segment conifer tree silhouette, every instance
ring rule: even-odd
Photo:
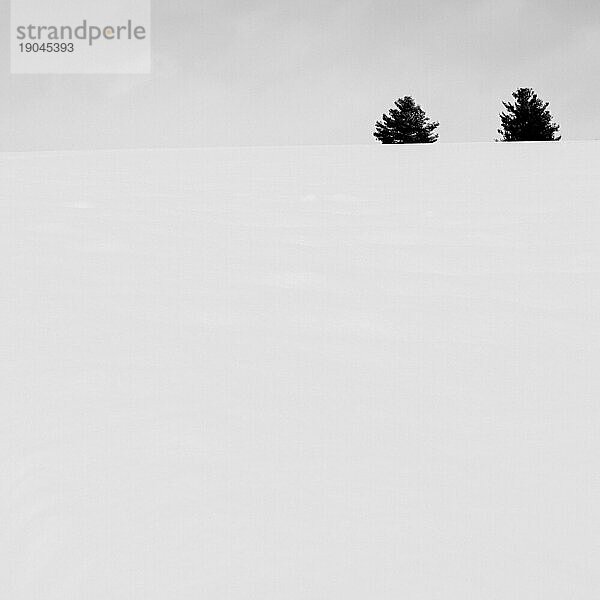
[[[376,121],[374,137],[384,144],[432,143],[438,141],[438,134],[432,133],[439,126],[439,122],[431,122],[419,105],[417,105],[412,97],[406,96],[395,101],[395,107],[390,109],[388,115],[384,114],[381,121]]]
[[[541,100],[531,88],[518,88],[512,95],[515,100],[514,104],[509,102],[503,102],[506,112],[500,113],[501,127],[498,132],[502,137],[500,141],[560,141],[561,136],[555,137],[560,127],[553,120],[548,108],[549,103]]]

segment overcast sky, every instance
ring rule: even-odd
[[[0,13],[5,41],[0,47],[0,150],[80,148],[164,147],[215,145],[347,144],[377,143],[372,136],[374,122],[401,96],[412,95],[431,117],[440,121],[440,141],[487,141],[495,138],[501,104],[517,86],[532,86],[549,104],[566,140],[600,138],[600,3],[595,0],[423,0],[406,2],[402,0],[161,0],[153,2],[153,44],[154,66],[152,75],[9,75],[9,0],[0,0]]]

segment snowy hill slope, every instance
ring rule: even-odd
[[[597,529],[600,516],[600,408],[600,143],[558,143],[181,150],[0,155],[0,313],[2,317],[0,431],[0,596],[21,599],[353,598],[360,599],[590,598],[599,587]]]

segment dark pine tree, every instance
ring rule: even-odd
[[[395,108],[391,108],[388,115],[383,114],[382,121],[376,121],[374,137],[384,144],[432,143],[438,141],[438,134],[432,133],[439,126],[439,122],[431,122],[419,105],[417,105],[412,97],[406,96],[395,101]]]
[[[544,102],[529,88],[520,88],[512,94],[515,103],[503,102],[506,112],[500,113],[501,127],[497,132],[502,136],[501,141],[509,142],[514,141],[559,141],[561,137],[556,135],[560,127],[555,123],[548,109],[549,102]]]

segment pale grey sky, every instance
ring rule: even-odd
[[[531,86],[546,100],[562,128],[564,140],[600,138],[600,4],[594,0],[456,0],[452,1],[354,0],[305,0],[296,3],[279,0],[163,0],[153,2],[153,41],[154,69],[152,75],[9,75],[9,0],[0,0],[0,13],[5,41],[0,47],[0,150],[236,145],[339,144],[377,143],[372,136],[374,122],[402,95],[412,94],[433,119],[440,120],[440,141],[487,141],[495,138],[501,104],[517,86]]]

